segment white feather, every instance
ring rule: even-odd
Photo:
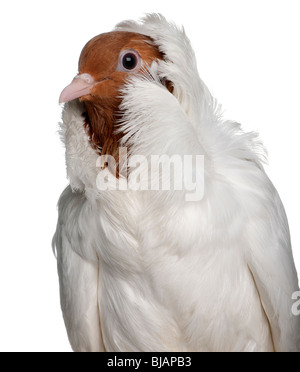
[[[154,154],[204,155],[205,194],[202,200],[195,202],[185,202],[186,191],[98,191],[95,180],[101,170],[96,167],[97,155],[91,147],[83,127],[82,108],[77,101],[66,105],[61,132],[66,148],[67,170],[71,186],[64,191],[59,203],[59,220],[54,242],[57,250],[63,312],[73,350],[149,351],[300,351],[300,317],[292,315],[292,293],[299,289],[290,243],[288,225],[282,204],[275,189],[264,172],[261,161],[265,154],[256,134],[243,132],[237,123],[223,122],[217,105],[198,75],[195,57],[185,33],[159,15],[149,15],[139,23],[128,21],[118,25],[116,30],[137,32],[151,36],[166,58],[165,62],[153,63],[146,72],[129,80],[122,90],[124,116],[119,128],[125,132],[122,145],[130,145],[130,155],[142,155],[148,158]],[[160,83],[165,77],[175,85],[173,95]],[[135,169],[130,169],[129,180],[135,176]],[[194,173],[202,173],[204,169],[194,169]]]

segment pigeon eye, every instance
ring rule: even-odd
[[[132,53],[127,53],[122,59],[122,64],[125,69],[130,70],[134,69],[135,68],[137,64],[137,60],[136,56]]]
[[[125,50],[120,53],[119,62],[117,69],[119,71],[133,72],[134,71],[138,69],[141,65],[141,58],[137,51],[133,50]]]

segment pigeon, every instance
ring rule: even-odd
[[[96,36],[85,45],[80,56],[77,75],[61,93],[59,100],[63,107],[60,135],[66,150],[66,167],[69,184],[60,196],[58,204],[58,221],[52,244],[57,258],[61,306],[68,337],[73,350],[79,352],[277,352],[300,351],[300,318],[292,310],[299,287],[292,251],[287,217],[278,193],[264,170],[265,150],[257,133],[244,131],[240,124],[223,118],[221,107],[200,78],[195,55],[184,29],[169,21],[160,14],[148,14],[138,21],[128,20],[120,23],[110,32]]]

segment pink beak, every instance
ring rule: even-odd
[[[95,80],[94,79],[90,74],[84,73],[76,76],[70,84],[64,88],[60,95],[59,99],[59,103],[65,103],[80,97],[90,94],[91,90],[95,84]]]

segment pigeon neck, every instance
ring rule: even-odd
[[[119,147],[119,142],[122,136],[122,133],[116,133],[116,115],[120,102],[117,98],[114,102],[102,100],[98,102],[85,102],[85,106],[86,110],[83,115],[85,120],[85,125],[93,148],[102,155],[110,155],[114,157],[117,164],[118,161]]]

